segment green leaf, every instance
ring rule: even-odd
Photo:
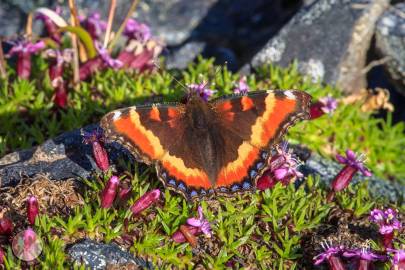
[[[84,45],[87,51],[89,58],[94,58],[97,54],[96,50],[93,43],[93,40],[88,32],[83,28],[79,26],[65,26],[67,27],[62,27],[61,26],[60,31],[64,31],[69,32],[76,34]]]

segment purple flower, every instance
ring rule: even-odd
[[[344,247],[342,246],[333,246],[332,243],[327,243],[326,241],[322,243],[321,244],[321,245],[324,250],[325,251],[321,253],[314,257],[314,265],[318,265],[326,261],[332,266],[331,269],[345,269],[343,268],[339,268],[339,266],[343,264],[342,263],[339,258],[340,254],[344,251]]]
[[[187,221],[188,224],[195,227],[200,228],[200,230],[208,237],[212,237],[211,226],[207,219],[205,219],[202,211],[203,211],[201,206],[199,206],[198,209],[198,218],[188,218]]]
[[[364,165],[365,156],[360,154],[358,158],[355,153],[351,150],[346,150],[346,158],[340,155],[336,155],[338,162],[346,165],[337,175],[332,182],[332,186],[333,192],[341,191],[347,187],[350,183],[354,175],[359,170],[363,175],[368,177],[372,175],[371,173]]]
[[[303,177],[302,173],[298,171],[298,166],[300,165],[300,161],[294,156],[291,149],[288,149],[288,142],[283,142],[275,148],[277,152],[270,160],[270,167],[268,171],[263,174],[263,176],[258,179],[257,186],[258,190],[264,190],[273,187],[277,182],[281,182],[283,185],[287,185],[293,181],[297,178]]]
[[[140,23],[137,21],[133,19],[129,19],[125,27],[123,34],[127,36],[128,38],[137,40],[143,43],[147,42],[151,37],[151,33],[150,29],[146,24]]]
[[[318,99],[320,100],[318,101],[321,102],[323,106],[322,105],[321,110],[325,113],[326,113],[330,114],[336,110],[337,106],[337,100],[330,96],[329,96]]]
[[[22,53],[27,53],[32,54],[37,52],[45,48],[46,46],[45,42],[41,40],[35,43],[33,43],[29,41],[24,40],[22,41],[16,41],[11,43],[14,45],[7,54],[6,57],[10,57],[15,54]]]
[[[118,69],[122,67],[123,65],[123,64],[120,60],[112,58],[109,53],[107,49],[102,46],[97,42],[95,42],[95,46],[97,50],[99,55],[104,61],[107,65],[115,69]]]
[[[336,157],[339,163],[348,165],[349,166],[353,167],[360,171],[363,175],[369,177],[372,175],[370,171],[364,166],[365,155],[361,154],[358,158],[355,153],[351,150],[350,149],[346,150],[346,158],[338,154]]]
[[[242,76],[244,77],[241,77],[233,91],[236,94],[246,94],[251,90],[246,82],[246,76]]]
[[[402,249],[394,249],[388,248],[387,251],[387,253],[392,254],[392,270],[400,270],[405,269],[405,251],[402,247]]]
[[[86,18],[85,16],[79,16],[80,23],[89,33],[93,39],[98,39],[101,35],[106,29],[107,28],[107,24],[105,21],[101,20],[101,16],[99,12],[95,12]]]
[[[331,96],[327,96],[327,97],[320,98],[318,101],[311,104],[310,109],[310,113],[311,119],[315,119],[320,117],[325,114],[330,114],[334,111],[335,111],[337,107],[337,103],[336,99],[332,98]]]
[[[384,211],[377,209],[375,209],[370,212],[370,216],[369,219],[373,222],[379,225],[379,231],[381,235],[391,234],[394,230],[398,230],[401,229],[402,225],[400,221],[398,220],[397,215],[397,211],[390,208],[389,208]]]
[[[384,256],[374,252],[368,248],[363,248],[359,249],[353,249],[351,250],[349,249],[343,252],[343,256],[349,258],[357,258],[361,260],[371,261],[375,261],[380,260],[382,261],[386,259],[386,256]]]
[[[97,129],[92,132],[88,133],[89,132],[84,132],[83,139],[84,143],[88,144],[92,144],[93,156],[98,167],[100,169],[103,171],[107,171],[109,167],[109,161],[108,157],[107,152],[104,147],[104,139],[102,131],[99,129]]]
[[[207,86],[208,83],[204,81],[199,84],[188,84],[187,87],[191,90],[192,94],[193,92],[199,95],[203,100],[208,101],[208,100],[216,91],[217,90],[208,89]]]
[[[72,61],[73,57],[73,49],[68,48],[66,49],[61,50],[55,49],[48,49],[44,51],[45,56],[56,60],[56,64],[59,66],[63,65],[65,63],[69,63]]]
[[[6,55],[6,57],[10,57],[16,54],[18,55],[17,64],[17,73],[20,78],[25,79],[29,79],[31,72],[31,55],[41,50],[46,47],[45,41],[40,41],[36,43],[32,43],[29,41],[24,40],[22,41],[11,42],[15,45],[11,49]]]

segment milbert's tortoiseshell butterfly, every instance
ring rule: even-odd
[[[113,111],[104,116],[101,121],[101,126],[104,130],[107,138],[122,143],[134,155],[137,160],[156,167],[157,175],[166,187],[180,193],[188,199],[194,199],[215,194],[227,194],[255,189],[257,180],[268,167],[272,149],[281,139],[288,128],[298,120],[308,118],[311,96],[303,91],[291,90],[284,91],[276,90],[274,91],[257,91],[242,95],[229,95],[206,102],[197,94],[190,95],[185,104],[180,103],[155,104],[148,106],[135,106]]]

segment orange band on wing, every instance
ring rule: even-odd
[[[151,111],[150,109],[149,117],[152,121],[153,120],[161,122],[162,121],[160,117],[160,113],[158,109],[159,108],[153,107],[152,107]]]
[[[207,189],[211,187],[211,184],[206,173],[198,169],[194,168],[187,168],[184,163],[183,160],[175,156],[173,156],[168,153],[166,153],[162,160],[162,164],[166,171],[175,178],[183,180],[189,186],[202,187]]]
[[[114,125],[117,131],[121,133],[131,140],[132,143],[151,159],[158,159],[163,156],[164,150],[159,140],[151,131],[146,129],[140,122],[139,114],[135,110],[131,110],[129,117],[125,117],[119,118],[114,121]]]
[[[252,109],[254,106],[253,100],[251,98],[244,96],[243,96],[240,101],[241,102],[242,110],[242,111],[246,111]]]
[[[239,146],[238,151],[238,158],[232,162],[226,165],[220,172],[218,176],[217,186],[228,186],[234,183],[240,182],[244,177],[248,175],[249,168],[255,161],[258,157],[259,153],[259,149],[246,142]]]
[[[252,126],[251,130],[252,134],[250,143],[260,148],[266,147],[271,139],[276,135],[275,133],[280,125],[285,120],[288,115],[294,111],[297,102],[293,99],[276,99],[274,94],[270,94],[266,97],[265,104],[266,106],[264,114],[256,120],[255,124]]]

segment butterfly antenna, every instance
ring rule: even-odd
[[[171,79],[172,79],[180,85],[184,90],[186,92],[188,91],[188,87],[175,78],[175,76],[174,76],[169,72],[167,72],[169,75]],[[163,71],[162,67],[154,61],[153,62],[154,66],[156,66],[159,70]]]

